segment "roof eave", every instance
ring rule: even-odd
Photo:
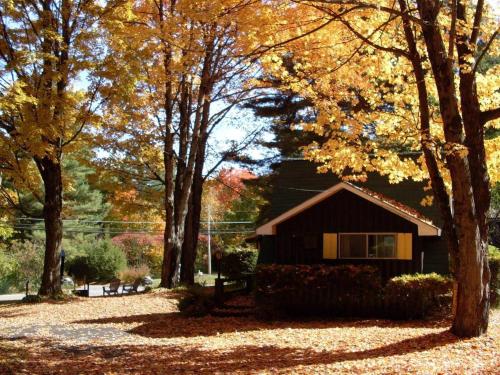
[[[417,225],[419,236],[440,236],[442,232],[440,228],[417,217],[415,217],[382,200],[368,194],[361,189],[350,183],[341,182],[296,206],[267,223],[257,228],[256,231],[257,235],[276,235],[276,226],[281,223],[300,213],[316,204],[333,195],[343,189],[347,190],[405,219]]]

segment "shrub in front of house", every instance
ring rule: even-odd
[[[489,245],[489,256],[490,278],[490,307],[500,307],[499,289],[500,291],[500,250],[496,247]]]
[[[258,253],[257,253],[256,249],[244,247],[234,247],[226,249],[226,250],[221,260],[221,271],[224,276],[231,278],[240,276],[244,273],[254,272],[257,260]]]
[[[416,319],[425,317],[431,312],[450,303],[451,298],[446,298],[445,296],[450,296],[452,291],[452,281],[450,278],[434,273],[428,274],[417,274],[403,275],[390,279],[386,285],[383,292],[385,309],[387,317],[395,319]]]
[[[272,264],[258,266],[256,273],[256,303],[258,315],[264,318],[272,318],[290,315],[317,315],[340,316],[378,316],[380,311],[382,283],[380,274],[377,268],[365,265],[340,265],[336,266],[324,265],[282,265]]]

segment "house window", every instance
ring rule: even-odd
[[[340,258],[396,258],[396,234],[373,234],[369,233],[363,234],[355,233],[357,234],[340,234],[340,239],[339,243],[340,247]]]
[[[340,258],[366,258],[366,234],[340,234]]]

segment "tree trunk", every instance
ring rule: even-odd
[[[456,275],[457,285],[457,294],[456,298],[457,308],[452,327],[452,332],[458,336],[463,337],[472,337],[479,336],[485,333],[488,327],[489,313],[489,267],[486,254],[487,248],[487,242],[481,239],[479,227],[466,222],[461,224],[462,229],[459,236],[460,246],[460,266]],[[458,221],[463,218],[457,218]]]
[[[194,285],[194,266],[196,254],[196,246],[193,240],[193,228],[194,224],[193,217],[193,209],[192,198],[193,192],[191,192],[188,207],[188,213],[186,217],[185,228],[185,233],[184,237],[182,254],[181,259],[181,282],[187,285]]]
[[[169,249],[164,259],[162,270],[162,278],[160,286],[168,288],[174,288],[178,286],[180,282],[181,260],[182,253],[183,233],[174,233],[170,238],[169,245]]]
[[[186,220],[186,225],[181,272],[181,280],[188,285],[194,284],[194,268],[197,252],[197,247],[200,228],[201,206],[202,201],[203,179],[202,172],[204,164],[204,159],[201,164],[197,164],[192,188],[189,206],[189,211]]]
[[[456,280],[458,284],[457,303],[457,310],[452,327],[452,332],[461,337],[478,336],[486,332],[488,325],[489,303],[489,271],[486,255],[487,240],[485,236],[484,211],[489,201],[489,192],[485,193],[488,182],[487,173],[477,165],[484,161],[482,133],[483,130],[471,122],[478,112],[475,94],[465,94],[459,103],[456,96],[456,75],[452,62],[448,57],[437,18],[439,11],[438,3],[430,0],[417,0],[418,9],[422,22],[422,31],[437,90],[441,115],[446,143],[445,153],[452,184],[453,210],[453,222],[456,229],[459,246],[458,253],[454,260]],[[461,94],[468,90],[475,90],[474,82],[461,73],[459,77]],[[470,85],[465,90],[464,84]]]
[[[202,196],[204,179],[203,174],[205,163],[206,146],[208,141],[208,112],[209,108],[205,108],[204,116],[202,120],[202,135],[200,139],[201,143],[196,157],[195,168],[189,205],[189,211],[186,220],[185,245],[182,250],[184,254],[182,260],[181,277],[182,281],[190,285],[194,284],[194,268],[197,252],[197,247],[199,235],[202,204]]]
[[[165,80],[165,89],[163,101],[163,107],[165,112],[164,131],[164,147],[163,154],[165,190],[164,195],[165,224],[164,235],[164,250],[162,266],[160,286],[167,288],[172,288],[171,272],[172,266],[175,257],[174,250],[174,168],[175,163],[174,150],[174,145],[173,112],[174,103],[173,84],[170,76],[171,74],[172,49],[166,41],[163,41],[162,55]],[[158,16],[161,28],[163,29],[166,15],[165,12],[172,13],[175,6],[171,2],[169,10],[165,2],[159,1]]]
[[[44,218],[46,240],[45,247],[44,266],[41,284],[39,291],[39,295],[52,296],[61,292],[60,265],[60,249],[62,238],[62,222],[61,218],[62,208],[62,181],[61,164],[46,157],[42,159],[36,159],[37,166],[44,182],[45,196],[43,212]]]
[[[172,266],[171,266],[173,259],[174,254],[173,253],[173,235],[172,231],[173,227],[166,221],[165,225],[164,234],[164,249],[162,265],[160,287],[167,288],[171,288],[172,286],[170,279],[171,270]]]
[[[173,286],[171,277],[174,265],[173,264],[176,257],[174,244],[175,240],[174,211],[174,162],[172,149],[173,145],[173,135],[168,127],[169,133],[166,135],[164,147],[165,188],[164,199],[165,220],[164,239],[164,252],[162,266],[160,287],[172,288]]]
[[[452,215],[449,196],[446,190],[445,183],[438,166],[436,152],[440,152],[434,149],[430,127],[430,123],[429,96],[425,79],[425,72],[423,68],[421,55],[418,50],[415,35],[411,26],[411,22],[408,16],[408,7],[405,0],[399,0],[400,8],[403,14],[403,27],[408,48],[408,58],[412,65],[418,93],[420,118],[420,141],[430,179],[433,194],[443,220],[443,233],[447,243],[448,251],[452,260],[451,268],[453,274],[456,267],[455,263],[458,256],[458,252],[459,246]]]
[[[188,105],[193,103],[192,98],[189,94],[190,90],[186,90],[182,87],[181,103],[178,104],[181,111],[179,126],[180,140],[178,158],[174,159],[175,155],[174,144],[174,135],[172,126],[173,92],[172,84],[167,73],[165,101],[165,110],[168,119],[166,129],[166,136],[164,148],[165,180],[166,187],[165,200],[166,225],[164,235],[165,243],[161,285],[170,288],[176,287],[181,280],[182,258],[186,220],[197,159],[200,151],[203,136],[208,126],[213,85],[213,79],[211,75],[213,58],[214,40],[213,34],[206,47],[203,62],[200,85],[196,94],[196,100],[194,116],[191,112]],[[170,72],[170,65],[172,57],[171,51],[166,44],[164,62],[165,72]],[[193,117],[192,131],[189,135],[190,121]],[[188,84],[186,80],[181,80],[184,86]],[[174,180],[174,165],[177,166]],[[162,13],[162,5],[159,12]]]

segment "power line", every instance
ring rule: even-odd
[[[69,219],[63,219],[60,221],[64,222],[68,222],[89,223],[94,223],[98,224],[103,223],[115,223],[136,224],[164,224],[163,222],[141,221],[121,221],[91,220]],[[36,221],[40,222],[45,220],[42,218],[33,218],[21,217],[19,218],[13,218],[14,220],[19,221]]]
[[[164,224],[164,222],[140,221],[120,221],[114,220],[116,221],[104,220],[91,220],[69,219],[63,219],[60,221],[69,223],[71,222],[84,223],[107,224],[125,224],[123,225],[132,224]],[[211,224],[252,224],[255,222],[249,221],[211,221]],[[45,220],[42,218],[30,218],[22,217],[20,218],[13,218],[13,220],[18,221],[36,221],[40,222]],[[208,223],[208,221],[200,221],[200,223]]]
[[[165,232],[162,230],[122,230],[118,231],[108,230],[98,230],[90,228],[84,228],[80,229],[76,228],[67,228],[69,229],[64,229],[64,233],[76,233],[99,234],[125,234],[129,233],[134,234],[159,234]],[[222,230],[211,230],[211,234],[234,234],[253,233],[254,230],[247,229],[249,230],[242,230],[238,231],[230,230],[226,231]],[[9,225],[7,226],[16,230],[20,230],[25,229],[36,231],[43,231],[43,228],[34,228],[30,226],[23,226]],[[200,231],[200,234],[208,235],[208,231]],[[1,224],[0,223],[0,228],[8,225]]]
[[[141,234],[160,235],[164,233],[164,229],[144,228],[121,228],[88,226],[79,226],[75,223],[72,225],[64,226],[62,231],[66,234],[77,233],[102,235],[105,234],[113,235],[128,234]],[[12,228],[13,230],[28,231],[43,231],[46,229],[38,224],[21,223],[0,222],[0,228],[3,227]],[[218,225],[219,229],[215,228],[210,230],[210,234],[217,235],[242,234],[254,233],[255,229],[251,227],[245,226],[243,228],[239,229],[228,227],[222,228]],[[208,229],[203,225],[199,232],[202,235],[208,235]],[[255,224],[252,222],[228,222],[232,223]]]

